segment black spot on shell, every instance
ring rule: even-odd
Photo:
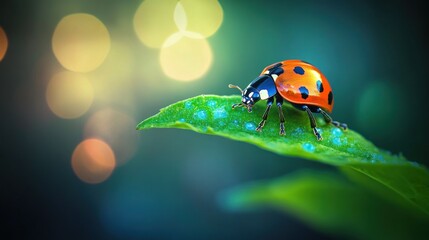
[[[324,91],[323,82],[322,84],[321,80],[317,80],[316,85],[317,88],[320,93],[322,93]]]
[[[328,95],[328,104],[331,105],[333,100],[333,94],[331,90]]]
[[[269,72],[269,74],[275,74],[279,76],[284,73],[284,71],[282,67],[276,67],[278,68],[271,69]]]
[[[300,94],[301,92],[301,97],[304,99],[308,98],[309,94],[308,89],[305,87],[303,86],[299,88]]]
[[[296,74],[303,75],[304,75],[305,72],[303,68],[299,66],[296,66],[293,70]]]
[[[274,65],[267,69],[268,70],[270,71],[271,70],[279,67],[282,66],[282,63],[280,62],[275,64]]]

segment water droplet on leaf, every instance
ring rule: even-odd
[[[227,113],[224,108],[218,108],[219,109],[215,109],[213,112],[213,117],[214,119],[225,118],[227,117]]]
[[[315,146],[313,144],[309,143],[306,143],[302,144],[302,147],[305,151],[310,152],[314,152],[315,150]]]
[[[250,122],[246,122],[248,123],[245,123],[245,129],[250,131],[254,131],[256,128],[255,124]]]
[[[207,114],[204,110],[200,110],[194,113],[194,118],[198,119],[199,120],[206,120],[207,118]]]

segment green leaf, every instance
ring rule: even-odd
[[[265,109],[264,104],[259,104],[253,108],[253,112],[249,113],[243,108],[231,109],[231,105],[241,101],[239,96],[225,96],[203,95],[175,103],[161,110],[158,114],[145,120],[138,125],[136,129],[159,128],[176,128],[189,129],[201,133],[217,135],[254,144],[270,151],[289,156],[296,156],[319,161],[334,165],[341,165],[355,163],[376,163],[409,164],[402,156],[395,156],[379,150],[371,143],[355,132],[350,130],[344,131],[326,124],[320,119],[318,128],[323,136],[324,141],[316,141],[309,125],[309,121],[305,112],[297,110],[290,105],[283,105],[286,121],[285,126],[286,136],[279,136],[279,122],[277,108],[271,111],[267,122],[261,133],[254,130],[258,124]]]
[[[278,208],[308,223],[317,229],[333,234],[361,239],[419,239],[426,235],[427,222],[422,218],[392,204],[384,202],[381,198],[350,183],[337,175],[325,173],[309,172],[306,171],[292,174],[276,180],[258,182],[229,190],[221,194],[220,203],[229,210],[249,210],[264,207],[271,207]]]
[[[429,215],[429,174],[426,168],[414,162],[409,162],[402,156],[394,155],[379,149],[359,134],[351,130],[343,131],[325,123],[322,118],[318,118],[318,127],[324,139],[317,142],[309,125],[309,121],[305,112],[297,110],[289,104],[283,105],[286,121],[285,126],[286,136],[279,136],[279,121],[277,109],[271,110],[268,120],[262,132],[256,132],[255,129],[258,124],[265,109],[264,104],[258,104],[253,108],[253,112],[249,113],[244,108],[231,109],[231,105],[241,101],[240,96],[228,96],[203,95],[177,102],[163,109],[157,114],[139,123],[136,129],[161,128],[177,128],[193,130],[200,133],[216,135],[253,144],[270,151],[283,155],[300,157],[321,162],[339,167],[348,168],[374,180],[386,188],[396,193],[396,197],[402,198]]]
[[[371,189],[376,193],[404,206],[408,207],[407,203],[411,203],[419,209],[428,214],[429,204],[429,175],[426,168],[410,165],[380,164],[352,164],[342,167],[342,170],[353,180]]]

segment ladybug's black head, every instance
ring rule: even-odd
[[[237,86],[233,85],[230,84],[229,87],[232,88],[236,88],[240,90],[242,94],[242,102],[237,104],[235,104],[232,106],[233,108],[238,107],[246,107],[250,113],[252,110],[252,108],[255,103],[260,100],[260,95],[258,90],[253,87],[249,86],[243,91],[242,89]]]

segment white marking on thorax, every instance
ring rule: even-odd
[[[261,100],[264,100],[269,98],[268,90],[264,89],[262,90],[259,91],[259,92]]]
[[[253,96],[254,92],[250,92],[249,94],[249,98],[251,98]]]
[[[273,77],[274,83],[278,77],[279,76],[275,74],[271,74],[272,79]]]

